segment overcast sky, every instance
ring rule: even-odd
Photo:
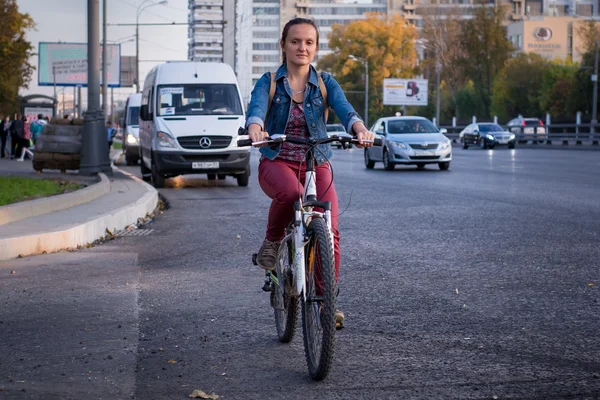
[[[27,36],[37,52],[38,42],[87,42],[87,0],[17,0],[20,12],[30,14],[36,24],[36,29],[31,31]],[[142,82],[147,72],[158,62],[141,62],[145,60],[187,60],[187,25],[169,26],[140,26],[140,78]],[[141,13],[140,24],[158,22],[188,22],[187,0],[168,0],[168,4],[151,6]],[[108,23],[136,23],[136,10],[143,0],[107,0]],[[135,26],[109,26],[107,28],[108,41],[115,40],[123,41],[135,38]],[[21,94],[44,94],[52,96],[53,87],[41,87],[37,85],[37,69],[28,88],[23,90]],[[135,56],[135,40],[121,44],[121,56]],[[115,89],[115,100],[124,99],[130,93],[134,93],[134,88]],[[37,67],[39,59],[35,55],[31,60],[31,64]],[[102,18],[102,0],[100,0],[100,18]],[[72,93],[73,88],[66,88],[67,93]],[[145,2],[150,5],[154,0]],[[59,88],[59,93],[63,90]]]

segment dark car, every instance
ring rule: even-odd
[[[504,129],[496,123],[482,122],[480,123],[473,123],[464,128],[459,135],[459,140],[462,144],[464,149],[468,149],[469,145],[477,145],[484,150],[488,148],[492,149],[497,145],[506,145],[511,149],[515,148],[516,139],[516,135]]]
[[[517,136],[519,141],[524,141],[531,140],[534,142],[542,142],[548,138],[548,132],[543,122],[537,118],[526,118],[521,116],[509,121],[506,125],[506,129]]]

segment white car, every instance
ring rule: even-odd
[[[428,164],[437,164],[441,170],[448,170],[452,159],[452,148],[451,141],[444,135],[445,129],[440,130],[429,120],[423,117],[408,116],[388,117],[379,119],[371,128],[372,132],[382,139],[382,146],[376,146],[365,148],[364,153],[365,168],[372,169],[376,162],[382,162],[386,170],[393,170],[396,164],[415,165],[421,170]]]
[[[336,135],[339,136],[351,136],[346,131],[346,130],[342,124],[327,124],[326,127],[328,136]],[[342,148],[342,145],[338,143],[335,143],[331,145],[335,145],[339,148]]]

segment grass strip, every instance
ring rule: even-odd
[[[0,177],[0,206],[2,206],[18,202],[36,199],[71,192],[82,188],[86,186],[67,181],[54,179],[35,179],[20,177]]]

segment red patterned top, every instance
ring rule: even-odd
[[[310,136],[304,112],[303,104],[293,101],[290,116],[286,128],[285,134],[288,136],[306,138]],[[308,149],[308,145],[293,144],[288,142],[284,142],[278,155],[278,157],[286,160],[300,162],[304,161],[306,152]]]

